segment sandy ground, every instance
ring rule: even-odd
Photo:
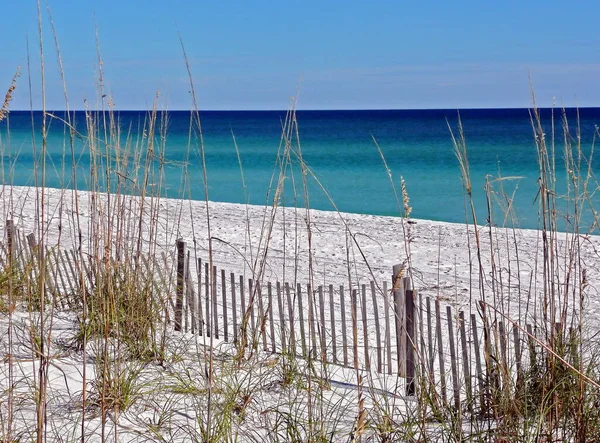
[[[154,231],[155,253],[163,251],[173,258],[176,239],[182,238],[199,258],[207,259],[209,254],[209,222],[214,265],[229,271],[249,276],[261,273],[263,280],[356,286],[373,280],[391,282],[392,265],[401,264],[410,270],[415,288],[424,296],[436,297],[460,308],[471,309],[483,289],[490,302],[495,292],[498,301],[513,307],[511,312],[518,318],[541,290],[542,253],[540,232],[533,230],[511,230],[477,227],[484,273],[480,283],[475,228],[467,225],[387,217],[285,208],[269,208],[212,202],[206,207],[206,203],[166,199],[147,201],[126,197],[122,203],[129,209],[120,215],[145,213],[140,226],[145,242]],[[123,416],[117,429],[124,441],[152,441],[161,438],[167,441],[186,441],[199,429],[195,418],[205,405],[171,388],[167,397],[161,387],[181,384],[182,377],[202,379],[204,341],[193,335],[170,334],[170,353],[177,356],[164,369],[147,364],[140,372],[140,400]],[[85,356],[66,347],[75,332],[75,319],[71,312],[56,314],[49,381],[49,435],[68,441],[77,439],[81,414],[80,405],[84,358],[89,360],[87,378],[93,378],[96,361],[92,350]],[[78,244],[76,219],[86,233],[96,214],[108,212],[109,202],[104,195],[95,200],[86,192],[79,192],[76,206],[72,192],[49,189],[45,195],[44,226],[46,243],[70,248]],[[246,414],[248,427],[241,430],[241,439],[260,440],[274,419],[266,411],[273,407],[291,411],[303,404],[299,399],[294,400],[276,383],[280,376],[266,364],[259,372],[245,378],[233,371],[227,372],[227,358],[223,357],[221,369],[229,383],[253,391]],[[9,354],[13,357],[14,386],[20,400],[17,417],[24,437],[28,438],[26,422],[31,422],[33,415],[33,389],[36,370],[28,335],[35,320],[19,313],[13,319],[13,344],[3,339],[1,348],[0,391],[8,389]],[[556,237],[556,251],[564,265],[554,270],[554,275],[564,281],[566,273],[573,272],[572,284],[581,284],[577,276],[585,268],[587,294],[585,315],[592,327],[597,327],[600,319],[600,238],[596,236],[561,234]],[[356,372],[339,368],[326,376],[334,383],[327,396],[325,410],[331,407],[328,427],[352,427],[356,403]],[[41,215],[36,209],[36,191],[30,187],[6,187],[2,190],[1,207],[5,219],[13,219],[20,230],[39,234]],[[387,393],[397,391],[400,383],[396,377],[368,376],[372,397],[391,398]],[[91,441],[100,438],[100,419],[91,413],[86,429]],[[575,241],[580,244],[578,261],[569,260],[567,246]],[[0,313],[1,335],[8,338],[8,317]],[[217,342],[212,344],[224,357],[231,351],[228,344]],[[84,234],[82,249],[91,248],[94,243]],[[6,403],[0,400],[2,415],[6,418]],[[407,414],[406,402],[402,402],[401,414]],[[271,357],[264,356],[261,365]]]

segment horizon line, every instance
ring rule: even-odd
[[[349,108],[337,109],[333,108],[327,109],[322,108],[302,109],[296,109],[296,112],[343,112],[366,111],[472,111],[495,110],[520,110],[543,109],[569,110],[586,109],[600,109],[600,105],[596,106],[577,106],[559,107],[555,106],[521,107],[478,107],[450,108],[446,107],[434,108]],[[198,112],[288,112],[288,109],[199,109]],[[137,112],[152,111],[152,108],[129,108],[125,109],[104,110],[100,109],[89,109],[86,111],[99,112],[103,111],[110,112]],[[160,112],[195,112],[195,109],[156,109]],[[43,112],[43,109],[13,109],[8,112]],[[60,111],[66,113],[67,109],[49,108],[45,112]],[[85,112],[87,109],[69,109],[69,112]]]

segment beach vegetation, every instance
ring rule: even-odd
[[[343,278],[356,287],[355,264],[363,261],[375,277],[353,226],[347,222],[304,157],[294,96],[282,124],[282,136],[257,235],[252,234],[242,157],[232,133],[232,149],[236,149],[245,199],[245,251],[236,251],[253,284],[240,319],[236,343],[226,343],[195,317],[199,304],[176,305],[185,279],[198,282],[197,295],[217,299],[214,269],[218,239],[211,210],[204,139],[191,66],[181,37],[182,69],[186,69],[192,99],[186,157],[180,165],[166,162],[169,118],[158,93],[139,128],[123,128],[113,99],[107,91],[99,38],[96,45],[98,103],[85,102],[85,131],[74,122],[56,31],[48,9],[65,100],[65,114],[49,113],[43,104],[39,146],[33,137],[34,171],[29,195],[7,183],[3,186],[4,214],[24,224],[20,198],[33,200],[35,241],[22,265],[0,265],[0,308],[2,331],[6,331],[0,405],[0,441],[63,441],[67,432],[72,440],[127,441],[144,438],[159,441],[233,442],[332,441],[598,441],[600,437],[600,344],[593,320],[586,311],[594,286],[587,272],[599,262],[585,262],[583,251],[599,226],[593,196],[600,187],[578,132],[573,136],[565,111],[555,110],[548,134],[533,97],[531,124],[539,168],[537,208],[539,226],[536,251],[523,251],[519,242],[520,231],[508,184],[519,177],[488,176],[484,189],[474,189],[469,164],[468,136],[460,118],[447,123],[465,193],[465,238],[460,241],[468,250],[468,293],[462,300],[484,325],[484,395],[479,403],[464,395],[458,404],[442,394],[439,383],[418,354],[415,395],[408,398],[396,373],[384,380],[358,367],[359,330],[354,326],[350,340],[356,347],[343,382],[334,378],[336,363],[325,361],[314,348],[292,353],[289,324],[282,326],[281,338],[289,351],[270,353],[264,337],[271,307],[258,305],[267,286],[270,254],[281,254],[294,273],[285,281],[318,286],[313,238],[319,230],[310,204],[309,181],[329,197],[346,244]],[[377,141],[373,139],[395,195],[397,210],[399,278],[407,277],[415,285],[436,283],[434,273],[423,273],[412,252],[419,247],[411,214],[410,183],[393,174]],[[519,333],[529,350],[527,364],[511,357],[502,359],[504,339],[500,323]],[[204,206],[186,221],[183,209],[192,207],[190,168],[202,170]],[[64,127],[62,164],[48,164],[48,124]],[[458,304],[457,287],[441,288],[438,248],[436,296]],[[182,184],[175,192],[164,184],[166,167],[182,169]],[[288,223],[283,223],[285,251],[275,251],[271,243],[282,211]],[[52,191],[46,186],[46,173],[51,167],[61,171],[63,187]],[[0,109],[0,120],[10,119],[9,107],[19,74],[18,70]],[[89,167],[83,173],[76,158],[75,140],[83,141]],[[45,98],[44,69],[45,51],[40,8],[41,94]],[[186,235],[191,247],[181,263],[176,256],[175,244]],[[475,193],[485,193],[486,220],[478,220]],[[73,278],[65,282],[51,271],[56,262]],[[316,306],[318,294],[307,290],[306,297]],[[307,275],[299,275],[299,261],[306,260]],[[392,291],[379,293],[390,304]],[[203,277],[199,258],[208,267]],[[314,312],[307,324],[316,325]]]

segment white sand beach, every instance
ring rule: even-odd
[[[262,280],[357,286],[372,280],[391,284],[392,265],[403,264],[413,279],[413,286],[424,296],[430,296],[471,312],[480,296],[476,239],[474,226],[429,221],[289,208],[276,208],[209,202],[207,211],[205,202],[170,199],[157,200],[111,196],[113,206],[118,202],[135,215],[144,204],[146,217],[141,224],[146,242],[152,225],[158,228],[154,235],[154,253],[174,254],[176,239],[182,238],[203,261],[209,257],[208,224],[210,220],[214,266],[242,275],[257,276],[263,262]],[[173,441],[186,441],[196,429],[195,415],[201,406],[183,395],[167,397],[160,388],[184,377],[203,379],[203,357],[208,343],[206,337],[170,332],[168,339],[172,352],[182,356],[180,360],[169,365],[167,370],[145,364],[140,366],[141,395],[139,402],[120,418],[118,431],[126,441],[145,441],[154,439],[145,434],[148,424],[175,405],[176,414],[171,413],[168,429],[161,430],[161,438]],[[537,308],[528,304],[536,299],[542,269],[541,232],[533,230],[502,229],[479,226],[478,231],[484,275],[483,291],[504,299],[487,301],[504,305],[514,320],[529,321]],[[81,411],[78,407],[83,381],[82,354],[64,347],[75,334],[74,315],[68,312],[55,313],[54,323],[52,363],[49,369],[49,411],[53,437],[78,436]],[[77,205],[71,190],[46,189],[43,230],[47,244],[71,248],[77,244],[76,218],[84,231],[94,220],[91,208],[109,208],[107,196],[79,192]],[[13,343],[3,342],[0,371],[5,381],[8,373],[8,355],[12,354],[17,392],[25,399],[16,426],[26,435],[34,413],[31,396],[36,364],[28,347],[28,333],[32,320],[27,314],[17,312],[13,318]],[[588,287],[585,314],[589,328],[598,328],[600,318],[600,238],[596,236],[559,234],[556,239],[556,253],[567,254],[569,242],[580,242],[581,260],[576,265],[585,269]],[[240,380],[241,372],[223,376],[255,392],[249,405],[249,419],[244,422],[241,441],[264,435],[269,424],[265,411],[274,404],[282,408],[281,390],[270,391],[278,376],[266,366],[251,378],[263,378],[259,385]],[[4,219],[12,219],[22,233],[39,233],[41,216],[36,214],[36,192],[34,188],[4,186],[1,198]],[[356,410],[356,373],[346,368],[333,368],[326,374],[332,385],[326,400],[341,415],[335,426],[352,426]],[[396,377],[364,373],[370,390],[369,404],[403,391],[403,381]],[[212,338],[212,346],[218,353],[223,372],[232,346]],[[87,420],[88,441],[100,440],[100,422],[97,416]],[[0,314],[1,334],[6,337],[9,327],[7,314]],[[82,249],[91,247],[92,241],[84,233]],[[93,379],[95,364],[89,363],[87,379]],[[410,399],[398,400],[404,414]],[[289,408],[300,407],[298,401],[284,404]],[[554,271],[562,274],[570,271],[567,266]],[[89,349],[87,358],[94,358],[95,350]],[[345,398],[349,403],[339,410]]]
[[[436,296],[462,306],[479,296],[477,241],[473,225],[356,214],[280,207],[276,208],[250,205],[210,202],[207,210],[205,202],[162,198],[145,200],[146,217],[141,226],[143,231],[149,225],[153,216],[157,225],[156,242],[160,250],[174,253],[176,238],[182,238],[198,257],[207,260],[209,247],[207,216],[210,220],[214,265],[238,274],[258,273],[257,263],[264,262],[263,280],[323,284],[361,284],[370,280],[391,282],[392,268],[397,263],[411,269],[414,287],[425,295]],[[492,261],[503,281],[497,282],[506,298],[516,302],[535,292],[535,276],[539,276],[542,268],[541,231],[477,226],[483,267],[490,273]],[[71,247],[75,241],[75,207],[72,190],[47,189],[45,223],[48,244]],[[25,233],[36,232],[37,225],[35,189],[26,187],[5,187],[2,192],[2,208],[4,219],[13,218],[17,227]],[[557,234],[555,241],[557,254],[566,253],[569,242],[579,242],[581,251],[581,266],[586,272],[591,288],[596,288],[600,278],[600,236],[583,234]],[[79,191],[79,226],[88,227],[91,220],[89,193]],[[138,213],[141,202],[139,198],[124,196],[120,204],[127,207],[127,212]],[[600,311],[600,299],[590,296],[590,315]],[[492,291],[491,276],[485,274],[484,290]],[[102,193],[98,198],[107,202]]]

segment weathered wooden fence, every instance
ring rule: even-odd
[[[91,256],[83,252],[56,246],[45,246],[43,252],[33,233],[26,235],[15,227],[12,221],[8,220],[5,225],[4,241],[0,242],[0,269],[4,272],[10,270],[14,279],[25,280],[31,288],[38,284],[42,265],[45,267],[44,278],[44,284],[45,298],[55,306],[61,309],[81,309],[82,293],[91,294],[95,293],[98,275],[98,262]],[[157,293],[168,294],[173,293],[174,279],[167,270],[169,269],[169,262],[167,254],[163,254],[159,257],[141,255],[135,258],[136,264],[135,270],[139,275],[140,280],[151,281]],[[121,260],[134,260],[133,256]]]
[[[362,284],[353,287],[333,286],[263,282],[230,273],[199,259],[194,263],[183,242],[178,242],[178,266],[175,322],[174,329],[211,336],[215,339],[238,342],[244,336],[245,343],[275,353],[286,353],[315,358],[325,362],[385,374],[395,374],[406,379],[406,395],[414,395],[417,388],[425,389],[457,408],[467,406],[470,411],[485,409],[491,398],[501,387],[516,386],[523,381],[528,359],[536,354],[536,344],[532,338],[535,332],[529,324],[525,329],[529,335],[516,323],[512,323],[495,312],[488,312],[482,302],[467,312],[442,303],[439,299],[423,298],[411,285],[410,279],[403,277],[401,266],[394,267],[390,287],[387,282]],[[193,279],[191,275],[193,267],[198,275]]]
[[[401,267],[394,267],[391,284],[371,282],[354,286],[312,285],[308,283],[268,282],[228,272],[193,256],[183,241],[178,241],[172,259],[163,253],[160,257],[137,257],[138,270],[154,282],[156,290],[166,297],[167,319],[177,331],[192,333],[216,340],[239,343],[269,352],[290,354],[382,374],[395,374],[406,379],[406,395],[413,395],[417,389],[424,389],[456,407],[485,408],[494,389],[505,384],[521,384],[529,361],[536,353],[535,331],[529,324],[523,328],[488,310],[484,304],[472,308],[474,312],[456,311],[451,305],[443,306],[439,299],[423,298],[402,275]],[[93,292],[95,281],[94,263],[83,254],[56,247],[46,249],[42,255],[32,233],[26,237],[8,220],[5,230],[4,242],[0,243],[0,268],[16,267],[35,278],[42,260],[46,269],[45,289],[59,308],[76,309],[80,306],[81,290]]]
[[[408,315],[409,327],[405,327],[405,312],[412,313],[411,309],[405,311],[404,306],[409,305],[416,293],[410,289],[407,278],[396,278],[392,291],[395,297],[389,298],[388,282],[377,283],[373,281],[353,287],[282,282],[267,282],[230,273],[201,259],[194,259],[186,248],[181,240],[177,245],[177,286],[174,319],[174,330],[195,333],[220,340],[246,343],[267,351],[315,358],[325,362],[390,374],[394,373],[404,376],[414,374],[413,348],[406,342],[414,338],[413,318]]]

